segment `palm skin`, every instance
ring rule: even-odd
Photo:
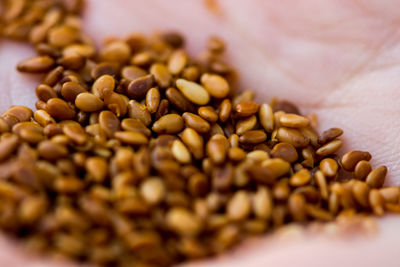
[[[397,102],[400,97],[398,87],[400,67],[400,33],[398,29],[400,14],[395,0],[380,1],[376,0],[326,1],[309,0],[301,1],[224,0],[216,1],[155,0],[149,1],[117,0],[113,1],[89,0],[85,16],[85,28],[98,43],[108,36],[123,36],[133,31],[150,32],[156,29],[163,30],[175,29],[186,35],[187,49],[195,55],[203,49],[209,35],[219,35],[228,42],[227,60],[240,72],[239,88],[256,90],[260,101],[269,101],[274,95],[298,103],[303,113],[317,113],[319,120],[319,131],[335,126],[344,129],[345,150],[354,149],[369,150],[373,156],[373,166],[385,164],[390,169],[386,185],[400,185],[400,169],[397,155],[400,150],[400,123],[397,119],[400,109]],[[330,266],[397,266],[397,248],[400,244],[400,234],[396,226],[400,220],[393,216],[379,220],[380,232],[376,237],[369,239],[344,240],[302,237],[282,242],[271,236],[248,242],[232,252],[213,260],[189,264],[188,266]],[[0,110],[4,110],[11,104],[24,104],[32,107],[35,99],[33,87],[38,83],[37,78],[18,74],[14,68],[18,61],[34,53],[26,44],[2,42],[0,53],[0,79],[2,95],[0,99]],[[24,266],[35,263],[53,267],[55,263],[28,256],[3,238],[0,243],[0,262],[2,266]]]

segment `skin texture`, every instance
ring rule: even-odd
[[[274,95],[298,103],[304,114],[316,113],[320,122],[319,131],[335,126],[344,129],[344,151],[351,149],[369,150],[373,156],[373,166],[387,165],[389,169],[386,185],[400,185],[398,156],[400,145],[399,99],[400,45],[400,11],[396,0],[315,0],[293,1],[287,0],[273,1],[253,0],[249,1],[233,0],[206,1],[162,0],[141,1],[137,0],[88,0],[85,18],[85,29],[100,45],[102,39],[111,36],[121,37],[133,31],[150,33],[157,29],[172,29],[180,31],[186,36],[187,47],[191,53],[198,54],[204,47],[209,35],[219,35],[229,43],[227,59],[240,73],[240,88],[256,90],[259,101],[269,101]],[[306,236],[279,240],[274,235],[247,242],[232,252],[213,260],[190,264],[186,266],[333,266],[398,266],[397,251],[400,244],[399,217],[387,216],[379,221],[380,232],[374,237],[338,239]],[[35,98],[34,89],[38,82],[37,76],[21,75],[14,70],[17,62],[35,53],[25,44],[0,41],[0,83],[1,87],[0,110],[4,112],[11,104],[21,104],[33,107]],[[28,255],[9,240],[2,238],[0,242],[0,266],[55,266],[53,262]]]

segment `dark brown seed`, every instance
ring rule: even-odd
[[[23,61],[18,64],[17,69],[17,70],[21,72],[38,73],[43,73],[48,71],[52,69],[55,63],[53,59],[51,57],[47,56],[38,56]]]
[[[144,76],[136,79],[131,82],[128,86],[127,90],[127,94],[131,97],[135,99],[143,99],[146,95],[147,91],[153,86],[155,79],[154,81],[154,76],[151,74]]]
[[[104,75],[109,75],[115,77],[118,73],[119,68],[117,63],[113,62],[102,62],[98,64],[91,70],[91,78],[95,80]]]
[[[57,82],[61,80],[64,69],[62,66],[58,66],[52,70],[47,74],[46,75],[43,80],[42,83],[50,86],[54,86]]]
[[[159,105],[154,117],[156,121],[157,120],[160,119],[160,118],[168,113],[169,109],[169,101],[165,99],[164,99],[160,101]]]
[[[188,100],[186,98],[180,91],[174,88],[168,88],[165,93],[166,96],[169,102],[176,108],[181,111],[195,112],[195,106]]]
[[[387,168],[386,166],[382,166],[380,167],[375,169],[369,173],[366,179],[366,183],[372,188],[379,188],[383,186],[387,172]]]
[[[67,120],[72,119],[74,118],[76,114],[75,112],[66,102],[61,99],[57,98],[53,98],[47,101],[46,108],[47,112],[53,117],[59,120]]]
[[[292,144],[282,142],[275,145],[271,151],[271,156],[275,158],[280,158],[291,163],[294,162],[298,159],[298,154],[296,150]]]
[[[162,35],[163,40],[170,45],[175,48],[179,48],[185,45],[185,41],[182,35],[176,32],[167,32]]]
[[[331,128],[325,131],[319,136],[318,141],[320,144],[324,144],[335,139],[343,134],[343,130],[339,128]]]
[[[353,171],[355,167],[359,161],[364,160],[369,161],[372,157],[370,153],[369,152],[359,151],[354,150],[356,151],[351,151],[347,153],[344,155],[343,156],[341,160],[341,163],[344,169],[348,171]]]

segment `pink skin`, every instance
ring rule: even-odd
[[[206,6],[204,1],[162,0],[145,1],[123,0],[106,1],[102,0],[89,0],[85,18],[85,28],[98,43],[103,39],[110,36],[121,37],[133,31],[150,33],[155,29],[172,29],[180,31],[186,36],[188,50],[195,55],[202,50],[208,36],[215,35],[223,37],[228,43],[227,60],[239,70],[241,89],[249,88],[258,92],[258,100],[267,101],[274,95],[298,103],[304,113],[317,113],[320,123],[320,131],[334,126],[344,129],[345,150],[354,149],[368,150],[373,154],[373,166],[387,165],[390,173],[386,185],[400,185],[398,158],[400,139],[400,123],[398,119],[400,112],[400,91],[398,87],[400,68],[400,10],[395,0],[347,0],[259,1],[219,0],[216,12],[212,12]],[[380,232],[376,237],[367,239],[343,240],[309,237],[297,238],[282,242],[271,236],[248,242],[220,258],[186,265],[194,266],[399,266],[397,253],[400,242],[399,219],[395,216],[388,216],[379,220]],[[1,86],[0,110],[4,111],[11,104],[22,104],[33,107],[35,86],[38,82],[36,76],[22,75],[15,71],[15,65],[21,60],[34,54],[28,45],[2,41],[0,53],[0,80]],[[0,242],[0,266],[54,266],[54,262],[29,256],[15,245],[3,238]]]

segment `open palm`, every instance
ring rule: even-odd
[[[132,31],[151,32],[155,30],[173,29],[182,32],[187,38],[187,48],[192,54],[200,53],[209,35],[219,35],[228,42],[227,60],[240,72],[240,88],[255,90],[260,101],[267,101],[275,96],[297,102],[304,113],[317,113],[321,130],[331,127],[339,127],[345,130],[345,149],[355,148],[370,151],[374,158],[372,163],[376,166],[384,164],[390,169],[387,184],[400,185],[400,168],[397,155],[400,150],[400,121],[396,118],[400,111],[399,99],[400,69],[400,13],[397,0],[344,0],[268,1],[258,0],[246,1],[234,0],[216,1],[154,0],[150,1],[116,0],[112,1],[90,0],[86,9],[85,22],[86,31],[98,42],[109,36],[124,36]],[[400,244],[400,233],[395,226],[400,220],[393,217],[380,220],[381,232],[375,239],[350,241],[310,239],[297,239],[284,244],[269,237],[243,245],[233,252],[216,260],[207,261],[208,266],[295,266],[359,266],[374,266],[381,264],[396,266],[396,251]],[[35,77],[18,74],[14,68],[18,61],[31,55],[33,51],[25,44],[2,42],[0,46],[0,81],[1,89],[0,108],[3,112],[10,104],[22,104],[34,107],[34,89],[38,81]],[[5,240],[0,240],[0,266],[25,266],[29,263],[43,264],[42,260],[28,258]],[[199,262],[192,265],[201,266],[206,263]]]

